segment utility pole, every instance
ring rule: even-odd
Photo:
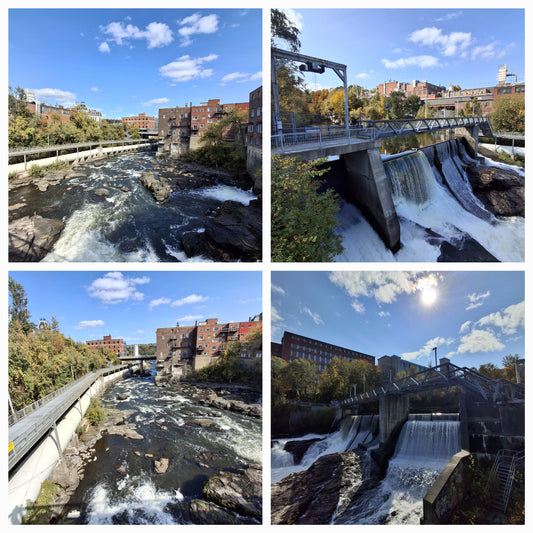
[[[435,367],[439,366],[437,364],[437,347],[434,347],[433,349],[435,353]]]

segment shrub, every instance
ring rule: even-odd
[[[272,160],[271,183],[271,195],[272,211],[271,215],[272,261],[322,262],[330,261],[343,250],[340,236],[333,232],[339,224],[336,218],[339,208],[338,204],[339,198],[332,190],[319,192],[322,182],[317,179],[328,170],[318,170],[318,166],[326,161],[302,162],[292,157],[273,156]]]
[[[95,425],[100,422],[104,420],[106,416],[106,414],[102,407],[101,407],[99,399],[95,397],[90,399],[90,403],[85,416],[89,421],[91,425]]]

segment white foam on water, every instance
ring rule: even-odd
[[[217,186],[201,189],[197,191],[200,196],[216,199],[222,202],[229,200],[232,200],[240,203],[244,205],[249,205],[250,201],[257,198],[252,191],[247,191],[234,187],[226,185],[217,185]]]

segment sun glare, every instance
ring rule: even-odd
[[[424,306],[429,306],[433,305],[436,301],[438,296],[438,292],[436,288],[432,286],[431,287],[427,287],[422,290],[421,293],[420,297],[421,301]]]

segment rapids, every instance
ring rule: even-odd
[[[247,206],[254,197],[252,192],[224,185],[174,191],[165,202],[159,204],[137,179],[144,172],[153,171],[156,163],[155,152],[140,152],[108,158],[98,165],[88,163],[76,168],[80,175],[63,181],[41,192],[31,185],[10,191],[10,205],[26,203],[26,206],[17,210],[17,217],[36,214],[46,218],[61,219],[65,224],[61,236],[43,262],[152,262],[207,261],[202,257],[188,258],[180,246],[182,234],[189,232],[203,232],[203,218],[227,200],[234,200]],[[104,188],[109,192],[107,197],[99,196],[94,192]]]

